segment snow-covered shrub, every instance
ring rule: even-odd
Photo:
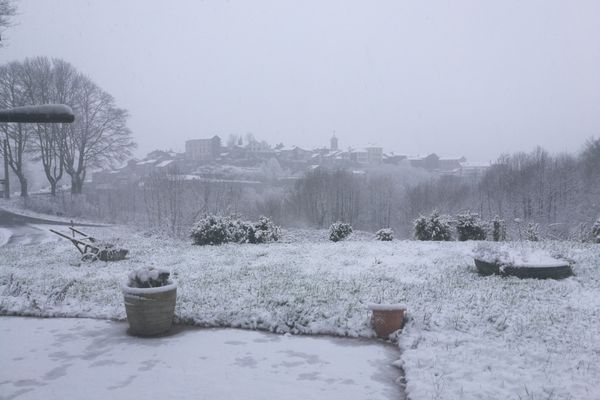
[[[280,228],[274,224],[269,218],[264,217],[260,217],[259,221],[255,223],[238,219],[234,217],[214,216],[206,216],[199,221],[194,227],[191,232],[191,236],[195,245],[215,245],[232,242],[235,243],[265,243],[278,240],[280,236]]]
[[[422,241],[431,240],[431,234],[428,227],[428,220],[425,216],[421,215],[414,221],[415,238]]]
[[[280,228],[273,223],[270,218],[261,216],[258,221],[253,225],[251,230],[248,231],[248,243],[265,243],[279,240],[280,236]]]
[[[539,225],[535,223],[529,223],[525,229],[524,234],[525,240],[530,241],[539,241]]]
[[[592,233],[592,240],[596,243],[600,243],[600,217],[599,217],[594,224],[591,231]]]
[[[128,286],[134,288],[148,288],[159,287],[167,285],[169,280],[170,272],[160,269],[151,268],[142,268],[132,272],[128,276]]]
[[[471,213],[469,210],[465,213],[457,215],[457,225],[458,239],[459,241],[474,240],[486,240],[486,233],[484,224],[477,213]]]
[[[505,241],[506,239],[506,225],[504,220],[499,218],[497,215],[492,221],[492,239],[497,242],[500,241]]]
[[[393,239],[393,230],[388,228],[384,228],[379,230],[375,233],[376,240],[383,241],[392,241]]]
[[[424,241],[447,241],[451,240],[451,229],[450,225],[447,221],[447,216],[441,216],[437,210],[435,209],[429,217],[420,216],[414,221],[415,235],[416,239]]]
[[[336,222],[331,225],[329,231],[329,239],[332,241],[337,242],[346,238],[351,234],[353,230],[351,225],[347,223],[340,222]]]
[[[199,245],[216,245],[226,243],[232,240],[232,238],[240,234],[242,227],[238,226],[228,217],[210,215],[203,218],[192,228],[191,235],[194,244]]]

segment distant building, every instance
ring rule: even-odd
[[[312,153],[311,151],[303,149],[297,146],[289,147],[282,147],[275,152],[279,155],[280,159],[286,161],[307,161],[311,157]]]
[[[199,139],[189,140],[185,142],[185,155],[186,159],[194,161],[211,161],[217,158],[220,153],[221,144],[221,140],[219,136],[216,135],[208,139]]]
[[[380,147],[367,147],[365,148],[353,149],[349,151],[350,160],[354,162],[359,164],[370,165],[374,165],[381,164],[383,160],[383,149]]]
[[[459,175],[464,177],[471,178],[480,178],[487,171],[488,171],[491,166],[491,162],[461,162],[459,173]]]
[[[260,141],[253,140],[255,141],[251,141],[246,145],[246,149],[252,153],[271,153],[274,151],[268,143],[264,141],[258,142]]]
[[[423,168],[432,171],[438,169],[439,165],[439,157],[434,153],[433,153],[425,157],[411,157],[407,159],[412,167]]]
[[[383,163],[387,164],[398,165],[408,158],[407,157],[406,155],[397,155],[393,153],[385,153],[387,154],[383,154]]]
[[[411,166],[416,167],[427,169],[428,171],[447,172],[455,172],[461,169],[461,164],[467,161],[465,157],[446,157],[442,158],[438,157],[434,152],[425,157],[413,157],[408,159]]]
[[[465,157],[449,157],[439,158],[438,163],[438,169],[442,171],[453,171],[461,169],[461,164],[467,161]]]
[[[373,147],[368,147],[366,148],[367,154],[367,162],[372,165],[381,164],[383,160],[383,148],[379,147],[375,147],[371,146]]]
[[[369,154],[367,150],[363,148],[361,149],[354,149],[349,151],[350,160],[356,163],[363,164],[368,164],[369,158]]]
[[[335,132],[330,140],[330,150],[333,151],[338,151],[338,138],[335,136]]]

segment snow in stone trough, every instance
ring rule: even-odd
[[[574,261],[575,276],[560,281],[478,276],[472,262],[476,242],[449,242],[441,243],[406,241],[377,242],[364,235],[357,239],[334,243],[325,240],[325,233],[314,234],[292,233],[293,240],[264,245],[231,245],[198,247],[186,242],[133,232],[122,228],[88,229],[106,240],[107,236],[120,237],[120,244],[130,249],[130,258],[120,262],[81,263],[74,247],[66,241],[29,245],[6,245],[0,248],[0,313],[7,315],[90,317],[124,320],[125,314],[120,287],[129,272],[142,266],[168,269],[179,286],[176,317],[179,322],[207,327],[230,327],[296,334],[322,334],[358,337],[374,337],[369,322],[368,305],[372,303],[402,303],[408,306],[408,322],[397,341],[402,353],[397,363],[405,369],[407,394],[411,400],[450,399],[600,399],[600,249],[599,245],[565,242],[509,243],[503,247],[513,253],[523,253],[525,249],[547,252]]]

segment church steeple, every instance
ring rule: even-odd
[[[333,135],[330,140],[330,150],[333,151],[337,151],[338,149],[338,139],[335,135],[335,131],[334,130]]]

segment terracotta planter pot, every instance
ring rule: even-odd
[[[379,338],[388,339],[389,335],[394,332],[403,328],[404,324],[406,309],[405,305],[395,304],[373,304],[368,306],[372,312],[371,323],[374,330]]]
[[[122,287],[124,298],[127,317],[130,327],[129,332],[134,335],[143,336],[154,336],[166,333],[171,330],[176,300],[176,295],[177,285],[171,282],[166,286],[154,288],[132,288],[126,285]]]

